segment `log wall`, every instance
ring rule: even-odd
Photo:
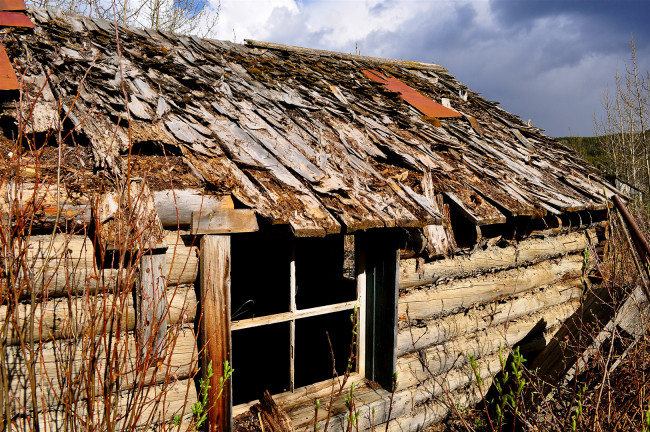
[[[191,421],[191,407],[198,397],[193,377],[197,372],[198,351],[196,339],[197,297],[194,284],[198,273],[198,245],[193,244],[194,238],[169,231],[165,238],[167,248],[162,267],[165,286],[165,309],[161,311],[163,340],[155,350],[143,350],[142,346],[147,343],[138,329],[136,303],[139,266],[101,262],[90,236],[65,234],[32,236],[26,244],[15,246],[21,261],[13,265],[18,271],[7,271],[2,282],[2,289],[13,289],[14,295],[0,307],[0,326],[3,379],[8,389],[9,401],[4,401],[20,430],[34,429],[36,420],[43,431],[85,428],[91,420],[96,426],[107,423],[120,429],[153,425],[180,419],[188,426]]]
[[[197,370],[198,353],[194,325],[197,314],[197,297],[194,284],[199,270],[198,248],[193,236],[167,232],[164,272],[167,283],[165,321],[169,338],[156,358],[141,359],[140,355],[134,292],[135,274],[119,266],[99,264],[92,240],[81,235],[33,236],[25,250],[27,267],[17,276],[3,280],[3,286],[17,289],[17,302],[0,305],[0,327],[4,332],[3,354],[12,411],[24,422],[35,418],[43,429],[81,424],[82,418],[93,418],[93,422],[108,421],[97,408],[109,404],[119,407],[111,421],[122,426],[166,423],[177,417],[190,421],[190,406],[198,399],[192,378]],[[360,431],[390,421],[389,430],[418,430],[443,419],[451,407],[473,404],[480,398],[473,371],[468,364],[468,355],[476,356],[486,387],[491,381],[491,371],[499,369],[499,350],[507,355],[518,343],[526,354],[542,348],[556,330],[579,306],[585,287],[583,250],[599,241],[591,229],[547,237],[531,238],[504,246],[492,245],[469,253],[430,261],[413,258],[400,260],[397,350],[397,372],[399,387],[390,406],[388,391],[370,387],[358,378],[355,398],[360,412]],[[313,404],[306,399],[327,398],[331,387],[314,385],[304,389],[309,393],[274,398],[291,417],[297,430],[313,430]],[[345,430],[346,420],[344,414],[332,417],[329,430]],[[322,409],[317,420],[324,425],[326,411]],[[117,368],[118,374],[106,373]]]

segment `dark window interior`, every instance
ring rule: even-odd
[[[289,311],[290,300],[289,295],[289,266],[291,258],[291,240],[288,236],[268,234],[264,235],[253,233],[232,236],[231,249],[231,314],[232,320],[238,320],[275,314]]]
[[[231,316],[233,321],[288,312],[290,305],[290,261],[295,255],[296,280],[296,305],[298,310],[356,300],[357,296],[354,255],[354,241],[352,236],[330,236],[323,238],[296,239],[284,233],[270,234],[253,233],[232,236],[231,251]],[[232,331],[233,405],[249,402],[260,398],[265,389],[274,394],[290,390],[290,322],[286,322]],[[327,334],[331,340],[338,374],[344,373],[350,353],[350,345],[352,333],[351,310],[324,315],[295,319],[294,387],[301,387],[333,377],[332,360]]]
[[[346,265],[350,266],[349,260],[345,260],[344,236],[332,236],[324,238],[297,239],[296,244],[296,304],[298,309],[303,309],[356,300],[356,283],[354,277],[350,278],[346,273]]]
[[[345,372],[350,354],[350,345],[352,334],[352,323],[350,317],[354,312],[349,310],[336,313],[301,319],[296,321],[295,335],[296,339],[295,370],[295,386],[300,387],[332,378],[333,374],[331,352],[327,337],[328,333],[332,345],[337,373],[341,375]]]
[[[472,222],[456,208],[453,203],[449,206],[450,212],[450,220],[454,239],[458,247],[465,248],[473,247],[477,242],[477,232],[475,224]]]
[[[232,381],[233,389],[233,405],[249,402],[260,398],[266,389],[272,394],[282,393],[289,390],[290,377],[289,372],[289,322],[280,323],[236,331],[232,332],[232,363],[234,370]]]

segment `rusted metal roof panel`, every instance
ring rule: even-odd
[[[0,90],[15,90],[19,89],[19,83],[18,81],[12,65],[5,50],[4,46],[0,42]]]
[[[403,99],[423,114],[430,117],[443,118],[459,117],[463,114],[461,114],[438,103],[423,95],[416,90],[405,84],[398,79],[393,77],[388,77],[374,70],[362,70],[364,75],[373,81],[384,85],[389,90],[400,94]]]
[[[23,0],[0,0],[0,11],[22,11],[26,10],[26,6]]]
[[[33,28],[34,26],[33,22],[24,13],[16,12],[0,12],[0,26],[9,27],[16,27]]]

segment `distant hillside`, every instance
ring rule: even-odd
[[[589,162],[600,169],[604,169],[606,166],[606,160],[607,156],[600,144],[600,137],[558,137],[557,140],[562,143],[573,149]]]

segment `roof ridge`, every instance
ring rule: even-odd
[[[348,60],[357,60],[379,64],[389,64],[414,69],[431,70],[444,73],[449,72],[445,68],[439,65],[431,63],[425,63],[413,61],[389,59],[378,57],[365,56],[354,54],[350,54],[333,51],[307,48],[249,39],[244,39],[245,46],[252,48],[259,48],[283,51],[309,55],[310,54],[330,57]]]

